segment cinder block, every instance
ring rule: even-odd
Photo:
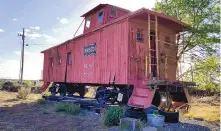
[[[120,131],[142,131],[141,121],[138,119],[136,119],[127,117],[125,118],[121,118],[120,121]]]

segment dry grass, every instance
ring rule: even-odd
[[[17,98],[22,99],[26,99],[29,94],[30,94],[31,90],[30,88],[21,87],[18,91]]]
[[[19,93],[8,92],[2,91],[0,91],[0,107],[11,107],[15,105],[17,105],[23,103],[31,103],[35,102],[39,99],[41,98],[41,94],[29,94],[25,100],[21,100],[17,98],[17,94]]]
[[[76,131],[80,130],[85,131],[108,131],[108,127],[102,127],[99,125],[98,118],[97,116],[85,115],[85,117],[84,117],[77,115],[68,115],[61,113],[59,113],[55,112],[55,104],[53,103],[44,104],[43,100],[41,98],[41,94],[29,94],[27,98],[25,99],[19,99],[16,97],[18,93],[4,92],[0,91],[0,130],[9,131],[13,131],[17,130],[22,131],[53,131],[57,130],[68,131]],[[67,111],[70,112],[70,109]]]
[[[220,121],[220,106],[219,97],[218,99],[214,97],[205,97],[203,98],[195,98],[194,102],[191,105],[191,107],[188,113],[184,114],[184,116],[192,118],[203,118],[205,121],[214,122]]]

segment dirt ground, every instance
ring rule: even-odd
[[[41,98],[41,94],[30,94],[26,100],[21,100],[16,98],[17,93],[13,93],[5,92],[0,91],[0,131],[50,131],[109,131],[117,131],[117,127],[110,128],[104,127],[100,122],[100,115],[93,112],[89,112],[84,110],[79,114],[74,116],[72,115],[67,115],[60,113],[55,112],[53,104],[40,104],[36,101]],[[199,117],[204,118],[204,120],[212,121],[212,120],[216,121],[215,124],[216,125],[205,122],[189,120],[185,118],[185,121],[181,119],[181,123],[173,125],[168,125],[162,130],[172,131],[178,129],[181,131],[188,130],[186,129],[192,130],[197,129],[195,130],[207,129],[212,131],[219,130],[219,126],[220,116],[220,102],[210,102],[215,99],[207,100],[211,98],[206,98],[205,103],[203,99],[196,99],[199,100],[192,104],[192,107],[187,115],[187,116],[192,118],[195,117]]]
[[[3,131],[50,131],[90,131],[105,131],[109,130],[108,128],[104,127],[103,128],[99,122],[99,117],[94,116],[92,117],[83,117],[81,116],[85,114],[83,113],[78,114],[80,115],[72,116],[54,112],[51,105],[50,104],[44,105],[39,104],[35,101],[40,98],[41,98],[41,95],[31,94],[28,98],[27,100],[20,100],[16,98],[16,93],[0,92],[0,130]],[[91,115],[86,115],[89,116]]]
[[[205,120],[205,121],[212,122],[219,122],[220,120],[220,97],[218,96],[211,96],[209,97],[203,97],[201,98],[197,97],[193,98],[193,102],[189,104],[191,105],[191,107],[188,113],[184,114],[184,116],[192,118],[201,118]]]

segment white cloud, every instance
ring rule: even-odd
[[[35,30],[39,30],[40,28],[41,27],[37,26],[36,25]]]
[[[29,27],[29,29],[36,30],[40,30],[40,27],[38,26],[34,26],[36,27]]]
[[[29,29],[33,29],[32,30],[36,28],[34,27],[29,27]]]
[[[17,21],[19,19],[14,18],[13,21]]]
[[[43,35],[36,33],[32,33],[34,34],[27,34],[28,37],[33,38],[38,38],[42,36]]]
[[[0,71],[0,78],[9,78],[13,79],[14,78],[18,78],[19,74],[19,61],[13,60],[7,60],[1,63],[0,64],[1,65],[0,68],[1,66]]]
[[[0,29],[0,32],[4,32],[4,30],[2,29]]]
[[[53,37],[45,34],[41,35],[45,38],[50,39]]]
[[[60,43],[60,40],[53,38],[49,38],[51,39],[47,39],[46,41],[51,44],[56,44]]]
[[[57,32],[59,31],[56,29],[52,29],[52,31]]]
[[[36,37],[30,37],[30,39],[36,39]]]
[[[57,17],[55,18],[58,20],[61,18]]]
[[[25,29],[25,32],[30,32],[32,30],[28,29]]]
[[[64,24],[68,24],[68,19],[66,18],[61,18],[60,21],[60,23]]]
[[[14,54],[20,55],[22,53],[19,51],[15,51]]]
[[[52,29],[52,31],[57,32],[58,32],[64,29],[65,28],[58,28],[56,29]]]
[[[33,80],[40,79],[41,77],[42,72],[41,72],[43,68],[43,55],[39,53],[25,52],[24,58],[25,56],[24,65],[24,79],[29,79]],[[19,75],[20,61],[18,60],[5,60],[4,62],[0,62],[0,78],[5,78],[18,79]],[[21,55],[20,51],[13,52],[19,56]]]

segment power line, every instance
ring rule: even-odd
[[[27,44],[30,45],[58,45],[56,44]]]

